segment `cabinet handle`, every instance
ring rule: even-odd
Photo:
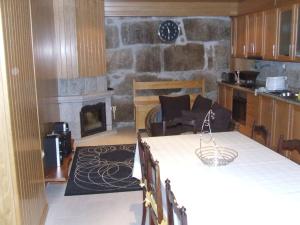
[[[272,46],[273,50],[272,48],[272,54],[274,58],[275,56],[275,45]]]
[[[244,44],[243,49],[244,57],[246,54],[246,44],[245,46]]]
[[[253,42],[252,47],[253,55],[255,52],[255,44]]]

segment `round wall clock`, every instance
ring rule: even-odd
[[[161,40],[165,42],[172,42],[176,40],[179,35],[179,27],[177,23],[173,21],[169,20],[165,20],[167,21],[162,22],[159,27],[158,32],[158,34]]]

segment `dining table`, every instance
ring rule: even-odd
[[[300,225],[300,166],[265,146],[236,131],[207,134],[187,134],[170,136],[146,137],[142,139],[149,147],[154,159],[159,161],[161,182],[163,195],[164,215],[167,215],[165,204],[165,180],[170,179],[172,189],[179,205],[186,208],[188,225],[284,225]],[[200,146],[200,135],[202,140],[208,139],[212,136],[218,146],[235,150],[238,154],[234,161],[224,166],[209,166],[203,163],[196,153]],[[133,172],[133,177],[141,179],[141,169],[138,149],[135,153]],[[206,144],[202,142],[202,148]]]

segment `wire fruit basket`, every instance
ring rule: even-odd
[[[197,156],[205,165],[210,166],[224,166],[230,163],[235,160],[238,156],[238,152],[232,149],[226,147],[218,146],[211,132],[210,124],[210,120],[215,118],[214,117],[214,113],[211,109],[207,114],[202,125],[202,127],[200,137],[200,147],[195,150],[195,153]]]

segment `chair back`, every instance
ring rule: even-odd
[[[148,191],[148,184],[147,180],[148,176],[148,160],[150,153],[149,147],[146,143],[142,141],[140,133],[138,132],[137,134],[139,155],[140,157],[141,172],[142,176],[141,182],[140,184],[143,189],[143,211],[141,225],[145,225],[146,221],[146,217],[147,211],[146,206],[144,203],[144,199],[145,201]]]
[[[269,133],[265,126],[261,125],[257,125],[255,120],[252,126],[252,129],[251,138],[262,144],[266,146],[269,146]]]
[[[187,220],[186,209],[183,207],[179,207],[173,192],[171,190],[170,180],[167,179],[165,182],[166,186],[166,198],[168,213],[168,225],[174,225],[174,216],[175,214],[177,218],[180,225],[187,225]]]
[[[148,173],[147,166],[147,159],[149,156],[147,155],[151,154],[149,152],[149,147],[146,143],[142,141],[140,133],[138,131],[137,135],[138,143],[138,147],[140,159],[140,162],[142,174],[142,180],[145,181],[143,180],[147,179],[147,171]]]
[[[300,155],[300,140],[298,139],[284,140],[284,136],[282,135],[281,135],[278,142],[277,151],[279,153],[294,161],[297,161],[297,163],[300,163],[300,161],[299,160],[295,160],[291,157],[292,153],[293,152],[297,151]]]
[[[159,165],[158,161],[156,161],[155,162],[150,152],[148,160],[148,167],[147,165],[148,170],[147,174],[148,190],[147,197],[146,197],[149,202],[149,224],[151,225],[153,224],[158,225],[162,223],[163,217],[162,197],[160,179],[160,172]]]

